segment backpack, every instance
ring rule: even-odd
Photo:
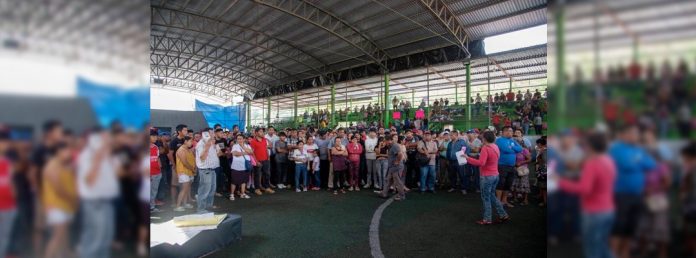
[[[430,161],[430,157],[426,154],[420,153],[422,152],[417,152],[416,156],[416,160],[419,166],[425,166],[429,165]],[[423,140],[420,141],[423,142],[425,148],[427,149],[427,146]]]

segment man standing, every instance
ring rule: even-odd
[[[10,144],[9,140],[10,134],[8,129],[1,125],[0,126],[0,257],[6,257],[8,247],[12,240],[12,231],[16,216],[17,216],[17,201],[15,198],[16,189],[13,183],[13,174],[12,163],[6,156]]]
[[[264,128],[256,128],[254,132],[255,136],[253,139],[249,140],[249,143],[253,150],[258,165],[254,169],[254,177],[255,193],[258,195],[262,195],[262,190],[268,193],[275,193],[270,187],[270,164],[269,160],[268,149],[267,149],[269,145],[267,140],[264,136]]]
[[[174,155],[177,151],[184,143],[184,137],[188,135],[188,130],[187,126],[183,124],[176,125],[176,138],[172,139],[169,144],[169,152],[167,153],[170,167],[172,168],[172,172],[170,188],[172,201],[172,207],[176,207],[178,192],[178,185],[179,187],[178,178],[176,175],[177,171],[175,169],[176,159],[176,155]]]
[[[286,141],[286,134],[282,130],[279,134],[279,140],[275,142],[274,146],[276,166],[278,170],[277,175],[277,185],[278,189],[282,189],[286,188],[284,185],[287,179],[287,171],[288,149],[288,145]]]
[[[442,133],[440,137],[440,141],[438,142],[439,154],[438,160],[439,162],[437,169],[438,169],[437,178],[438,188],[442,190],[445,186],[445,183],[449,183],[448,180],[447,172],[449,165],[447,154],[447,150],[450,142],[451,142],[449,131],[446,131]]]
[[[423,141],[418,142],[418,152],[428,156],[429,160],[428,164],[421,164],[420,169],[420,192],[423,193],[427,190],[432,193],[435,193],[434,184],[435,186],[435,175],[436,159],[438,151],[437,143],[431,139],[431,135],[430,131],[425,131]]]
[[[323,171],[320,175],[322,185],[316,187],[327,188],[328,184],[328,176],[329,166],[328,153],[330,142],[326,136],[326,132],[322,130],[323,131],[319,131],[319,137],[316,138],[315,143],[319,147],[320,167],[320,171]]]
[[[481,140],[478,137],[478,131],[474,129],[471,129],[466,132],[467,139],[466,140],[468,156],[475,158],[479,157],[480,150],[483,144]],[[476,189],[476,192],[480,192],[479,178],[480,176],[479,171],[479,167],[467,163],[465,166],[465,169],[469,175],[471,175],[473,179],[473,188]]]
[[[414,135],[413,131],[418,131],[417,129],[406,132],[405,145],[407,152],[407,163],[405,168],[406,170],[406,185],[407,189],[415,185],[414,178],[417,173],[419,173],[419,167],[416,160],[417,144],[420,139],[419,137]]]
[[[280,138],[276,135],[276,131],[273,126],[269,126],[267,130],[268,130],[267,135],[266,133],[265,137],[269,145],[268,147],[269,159],[269,166],[271,178],[276,178],[277,172],[277,167],[275,163],[275,147],[274,149],[275,144],[279,139]],[[269,186],[274,189],[276,186],[272,184],[272,181]],[[280,182],[276,182],[277,185]]]
[[[446,156],[449,161],[449,178],[451,186],[448,192],[452,192],[456,190],[456,186],[458,182],[459,182],[462,194],[467,194],[466,190],[468,186],[469,182],[465,169],[464,165],[460,165],[456,156],[456,152],[461,151],[462,149],[467,147],[466,142],[461,138],[458,131],[454,130],[451,134],[451,140],[448,147]],[[459,177],[459,181],[457,179]]]
[[[219,166],[216,170],[216,183],[215,196],[222,197],[225,192],[229,190],[228,188],[230,184],[231,168],[227,156],[229,152],[229,144],[227,140],[224,135],[224,130],[221,128],[217,128],[215,131],[215,143],[220,151],[219,160]]]
[[[390,187],[393,186],[399,194],[393,199],[397,201],[405,200],[404,186],[402,182],[399,174],[404,170],[404,166],[402,162],[403,158],[404,158],[400,148],[399,144],[393,143],[391,137],[384,138],[385,146],[387,146],[389,150],[388,153],[388,168],[387,175],[384,180],[382,190],[379,195],[383,198],[387,198]]]
[[[201,140],[196,147],[196,165],[198,169],[199,182],[197,200],[197,213],[208,213],[207,209],[213,207],[214,198],[216,186],[216,178],[215,180],[216,171],[220,165],[219,157],[222,153],[218,145],[215,144],[215,140],[211,134],[211,130],[207,129],[202,133],[203,135]]]
[[[513,129],[509,126],[502,127],[502,136],[498,138],[495,142],[500,151],[500,156],[498,164],[499,174],[499,183],[496,190],[496,197],[501,201],[502,205],[513,208],[514,206],[507,202],[507,197],[516,173],[515,165],[516,163],[516,154],[522,152],[522,147],[512,138],[513,134]]]
[[[366,183],[362,188],[369,188],[373,183],[373,176],[374,178],[374,188],[381,188],[382,182],[378,182],[378,177],[375,172],[376,172],[376,158],[375,147],[377,146],[377,142],[378,138],[376,137],[376,133],[374,129],[370,129],[367,139],[365,141],[365,155],[367,172],[367,176]]]
[[[91,134],[88,140],[87,145],[79,155],[78,162],[77,184],[81,201],[80,206],[82,214],[81,237],[77,249],[80,257],[88,258],[95,257],[109,257],[110,250],[115,234],[115,211],[113,202],[119,195],[119,187],[116,170],[122,167],[118,157],[112,154],[112,138],[108,132],[99,132]]]
[[[150,130],[150,168],[150,183],[151,187],[150,192],[150,212],[160,212],[155,206],[155,200],[157,196],[160,182],[162,177],[161,170],[161,164],[159,158],[159,148],[155,143],[157,139],[158,134],[156,129],[152,128]]]

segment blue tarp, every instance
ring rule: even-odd
[[[84,78],[77,77],[77,95],[86,98],[90,103],[96,115],[101,126],[105,127],[115,120],[120,121],[125,127],[136,128],[141,128],[149,121],[150,111],[150,90],[147,86],[125,89],[115,85],[102,84],[90,81]]]
[[[241,131],[245,127],[246,109],[244,105],[230,106],[224,106],[212,104],[205,103],[196,99],[195,104],[195,110],[202,112],[208,124],[212,128],[216,124],[221,124],[223,128],[232,129],[233,125],[238,125]]]

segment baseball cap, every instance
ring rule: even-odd
[[[159,135],[162,136],[170,136],[170,133],[165,131],[164,132],[160,132]]]
[[[466,131],[467,134],[476,133],[475,129],[470,129]]]
[[[493,126],[488,126],[487,129],[491,131],[496,131],[495,127]]]

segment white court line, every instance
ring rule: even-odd
[[[370,246],[372,257],[377,258],[383,258],[385,257],[381,250],[380,242],[379,237],[379,230],[380,220],[384,209],[394,201],[393,198],[389,198],[389,199],[379,206],[373,215],[369,230],[369,238]]]

